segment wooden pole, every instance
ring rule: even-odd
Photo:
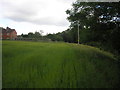
[[[78,45],[79,43],[79,22],[78,24]]]

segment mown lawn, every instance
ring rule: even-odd
[[[2,49],[3,49],[2,53],[3,75],[2,73],[3,84],[3,88],[99,88],[103,87],[104,88],[119,87],[120,79],[120,74],[119,65],[117,61],[113,56],[113,55],[107,52],[99,50],[98,48],[91,47],[89,46],[72,44],[62,43],[51,43],[33,42],[13,41],[3,41],[2,45],[3,45]]]

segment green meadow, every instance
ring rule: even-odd
[[[85,45],[80,44],[80,45],[75,44],[63,43],[55,42],[57,43],[49,42],[35,42],[15,41],[3,41],[2,44],[2,84],[3,88],[108,88],[119,87],[120,81],[120,71],[118,62],[111,53],[104,51],[101,50],[97,48]]]

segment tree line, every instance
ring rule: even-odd
[[[60,33],[52,34],[48,34],[46,37],[51,39],[53,41],[62,41],[72,43],[77,43],[78,41],[78,24],[80,29],[79,33],[80,43],[100,47],[107,49],[114,50],[120,53],[120,2],[81,2],[78,0],[72,4],[72,8],[67,10],[66,9],[66,14],[68,14],[67,20],[68,19],[70,23],[70,24],[69,28],[66,30]]]
[[[43,30],[39,30],[41,31],[36,31],[33,33],[34,32],[30,32],[27,34],[23,34],[23,33],[20,35],[18,35],[16,40],[26,40],[39,41],[52,41],[50,39],[45,36],[41,35],[44,33]]]

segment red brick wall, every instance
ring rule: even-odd
[[[17,38],[17,33],[18,32],[14,31],[10,33],[9,34],[9,35],[6,33],[2,35],[2,38],[5,39],[13,39]]]
[[[16,31],[12,31],[14,32],[10,33],[10,39],[14,39],[17,38],[17,32]]]

